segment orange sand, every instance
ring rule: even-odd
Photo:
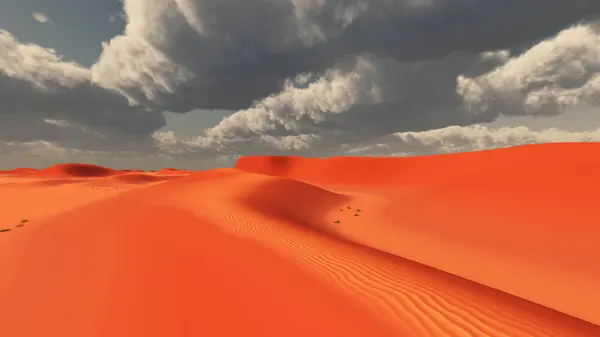
[[[324,160],[287,157],[253,157],[240,159],[235,168],[196,172],[165,169],[157,172],[119,171],[91,165],[67,164],[40,170],[20,169],[0,172],[0,227],[12,230],[0,233],[0,335],[13,337],[296,336],[422,336],[587,337],[600,336],[600,315],[594,304],[600,303],[600,263],[600,250],[596,249],[600,230],[593,213],[600,169],[600,144],[550,144],[462,154],[407,158],[336,158]],[[29,219],[22,227],[15,227],[21,219]]]

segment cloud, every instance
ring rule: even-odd
[[[528,112],[516,109],[509,112],[487,109],[473,101],[475,87],[466,89],[468,81],[481,82],[500,68],[519,62],[540,46],[533,41],[542,41],[568,26],[600,12],[600,3],[585,1],[566,2],[560,1],[541,2],[493,1],[484,6],[470,1],[350,1],[342,3],[331,1],[289,1],[274,3],[263,0],[225,3],[213,0],[150,1],[142,2],[124,1],[128,23],[124,33],[107,43],[98,62],[91,70],[94,81],[118,91],[132,100],[146,106],[162,107],[175,112],[184,112],[193,108],[238,110],[195,141],[204,147],[223,152],[259,153],[272,150],[307,151],[316,147],[334,149],[342,144],[362,142],[396,132],[428,130],[453,125],[465,125],[492,121],[502,113],[518,115]],[[568,73],[571,66],[546,49],[529,59],[555,58],[553,71]],[[507,90],[499,85],[488,87],[490,96]],[[570,38],[572,46],[597,42]],[[588,22],[576,27],[593,27]],[[308,81],[300,84],[299,76]]]
[[[482,150],[530,144],[565,142],[600,142],[600,128],[594,130],[578,132],[553,128],[537,131],[533,131],[526,127],[514,127],[490,128],[483,125],[473,125],[465,127],[453,126],[435,130],[416,132],[395,133],[370,142],[352,147],[345,146],[342,150],[345,154],[354,155],[396,156],[411,155],[421,155],[460,152]]]
[[[192,142],[178,139],[173,132],[157,132],[153,137],[158,150],[151,153],[134,149],[127,150],[95,151],[64,147],[48,141],[16,142],[0,142],[0,169],[7,169],[17,167],[32,167],[43,168],[59,162],[83,162],[123,169],[130,168],[156,169],[175,166],[191,169],[207,169],[215,167],[232,167],[239,155],[218,155],[209,152]],[[334,151],[330,151],[325,155],[376,156],[405,156],[435,154],[482,150],[528,144],[560,142],[600,142],[600,128],[594,130],[578,132],[554,128],[536,131],[523,127],[514,127],[492,128],[482,125],[472,125],[463,127],[453,126],[429,131],[396,133],[375,139],[361,144],[345,145]]]
[[[165,120],[160,112],[133,105],[124,97],[118,93],[92,83],[90,70],[76,63],[63,61],[54,50],[43,48],[37,45],[20,43],[9,32],[0,30],[0,124],[0,140],[25,142],[38,140],[55,141],[70,146],[79,146],[83,148],[105,147],[110,148],[120,147],[122,141],[147,139],[152,132],[165,125]],[[52,123],[47,120],[66,121],[62,124]]]
[[[125,13],[121,11],[118,12],[110,15],[109,16],[108,20],[111,22],[115,22],[118,20],[125,20],[126,18]]]
[[[369,53],[402,61],[436,60],[456,50],[466,50],[476,53],[515,47],[552,34],[569,24],[600,11],[600,3],[587,1],[538,0],[529,2],[494,0],[485,5],[467,0],[448,1],[380,0],[373,1],[353,0],[344,2],[332,1],[276,1],[259,0],[239,1],[197,0],[155,0],[141,1],[124,0],[124,10],[128,20],[125,32],[107,43],[99,60],[92,70],[95,81],[120,91],[128,97],[144,105],[159,105],[170,111],[183,112],[196,108],[237,110],[247,108],[254,102],[281,91],[286,79],[305,73],[320,74],[345,57]]]
[[[51,24],[52,22],[52,21],[49,16],[43,13],[37,12],[33,12],[32,15],[33,19],[38,22],[44,24]]]
[[[600,2],[583,0],[534,0],[527,2],[512,0],[490,0],[484,5],[477,1],[353,0],[344,1],[300,0],[277,1],[263,0],[232,1],[212,0],[123,0],[125,31],[104,44],[98,60],[90,69],[64,60],[53,50],[19,42],[6,30],[0,33],[0,141],[13,144],[41,141],[60,148],[99,153],[105,151],[133,151],[142,156],[160,154],[174,159],[192,155],[226,159],[242,154],[267,154],[284,153],[323,155],[339,153],[340,149],[368,148],[374,141],[385,140],[412,151],[413,147],[428,151],[439,146],[398,139],[398,135],[417,135],[460,127],[462,137],[448,137],[460,143],[464,132],[475,132],[473,125],[490,122],[502,115],[552,116],[578,104],[598,105],[600,44],[596,18],[600,11]],[[222,109],[236,112],[194,139],[182,141],[173,133],[156,131],[165,126],[162,110],[182,113],[197,109]],[[527,131],[530,138],[513,138],[525,141],[545,138]]]
[[[595,24],[580,24],[564,30],[555,37],[539,43],[518,57],[489,73],[474,78],[460,77],[458,88],[467,108],[477,113],[490,115],[492,118],[501,114],[508,115],[556,115],[564,112],[567,108],[576,104],[585,104],[596,106],[600,105],[600,31]]]
[[[321,150],[337,148],[340,144],[361,142],[400,131],[420,131],[438,128],[453,124],[466,125],[490,120],[465,110],[456,91],[456,79],[459,74],[468,73],[481,74],[508,60],[509,54],[505,51],[478,53],[456,52],[434,61],[399,62],[393,59],[364,56],[339,64],[304,88],[297,88],[289,83],[282,92],[264,99],[248,109],[238,111],[207,132],[196,141],[210,148],[238,148],[247,153],[267,148],[291,151],[309,149],[318,146]]]
[[[87,150],[62,146],[54,142],[44,141],[16,142],[8,142],[0,141],[0,169],[9,169],[20,167],[44,168],[59,163],[89,163],[119,169],[158,169],[166,167],[175,167],[196,170],[202,170],[217,167],[232,167],[238,156],[211,156],[200,160],[196,157],[185,154],[174,154],[167,151],[155,151],[149,152],[143,149],[101,150]]]
[[[482,125],[454,126],[428,131],[395,133],[366,142],[342,146],[337,149],[324,152],[314,150],[310,152],[310,156],[328,156],[339,155],[362,156],[409,156],[474,151],[514,146],[518,145],[559,142],[600,142],[600,128],[589,131],[572,131],[553,128],[537,131],[524,127],[512,127],[492,128]],[[151,154],[134,150],[117,152],[101,151],[88,151],[60,148],[48,142],[34,142],[26,144],[12,144],[12,157],[4,155],[10,162],[27,164],[33,158],[38,158],[36,162],[49,163],[56,162],[57,157],[64,162],[88,162],[122,168],[134,167],[157,168],[168,166],[175,166],[193,169],[205,169],[215,167],[231,167],[240,154],[217,154],[193,141],[178,139],[174,132],[157,132],[153,136],[157,150]],[[280,154],[275,150],[269,154]],[[0,143],[0,152],[2,152],[2,143]]]

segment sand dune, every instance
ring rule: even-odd
[[[143,184],[157,182],[165,181],[175,179],[185,175],[186,174],[180,175],[176,175],[174,174],[165,176],[163,175],[148,174],[140,173],[130,173],[128,174],[124,174],[113,177],[113,179],[122,182],[134,184]]]
[[[236,167],[241,170],[278,175],[305,181],[356,196],[354,203],[370,208],[368,222],[335,227],[339,235],[353,241],[426,264],[599,324],[600,276],[600,252],[597,248],[597,239],[600,235],[596,211],[597,191],[600,187],[600,159],[592,154],[600,152],[600,144],[587,143],[571,144],[535,145],[469,153],[407,158],[334,158],[330,159],[276,158],[241,158]],[[338,218],[339,214],[331,212],[328,219]]]
[[[119,173],[119,171],[95,165],[85,164],[60,164],[58,165],[52,166],[45,169],[33,172],[29,175],[33,176],[49,178],[67,178],[80,177],[84,178],[101,177],[105,177],[117,174]]]
[[[36,169],[30,168],[14,168],[16,169],[6,170],[0,170],[0,175],[18,175],[25,174],[37,171]]]
[[[578,337],[600,336],[599,320],[591,305],[599,301],[600,287],[593,282],[599,275],[598,252],[593,245],[598,233],[593,221],[594,174],[600,170],[600,160],[591,155],[600,145],[556,144],[452,155],[391,159],[359,158],[309,159],[289,157],[253,157],[240,159],[235,168],[196,172],[168,169],[155,172],[118,171],[90,165],[68,164],[37,171],[21,170],[0,174],[0,202],[8,211],[0,213],[0,220],[10,231],[0,232],[0,321],[2,335],[14,337],[147,336],[479,336],[531,337],[535,336]]]

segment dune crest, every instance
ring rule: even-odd
[[[15,175],[32,173],[37,171],[37,169],[29,168],[14,168],[16,169],[6,170],[0,170],[0,174],[3,175],[7,174],[8,175]]]
[[[295,180],[282,178],[275,178],[256,186],[256,190],[248,194],[241,194],[237,199],[245,206],[259,211],[273,219],[288,222],[292,222],[295,224],[319,230],[325,230],[325,216],[331,209],[346,208],[345,204],[352,198],[343,194],[330,191],[319,187]]]
[[[68,164],[58,164],[35,172],[31,175],[42,178],[94,178],[111,176],[119,173],[119,171],[112,169],[90,164],[66,163]]]
[[[179,178],[182,175],[169,175],[167,176],[163,175],[159,175],[140,173],[130,173],[126,174],[118,175],[111,178],[121,182],[133,184],[145,184],[149,183],[165,181]]]
[[[502,183],[513,175],[532,175],[534,170],[565,170],[564,175],[570,174],[579,168],[589,168],[599,164],[599,160],[588,154],[600,151],[600,143],[554,143],[527,145],[480,151],[410,157],[352,157],[308,158],[292,156],[251,156],[239,158],[233,168],[248,172],[283,177],[320,184],[353,186],[376,185],[433,185],[441,183],[456,182],[469,178],[497,178],[498,182]],[[538,178],[549,178],[545,173]]]

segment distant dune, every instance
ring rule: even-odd
[[[132,173],[128,174],[124,174],[120,175],[114,177],[115,180],[127,183],[138,184],[143,184],[163,181],[175,179],[181,177],[176,175],[168,176],[154,175],[150,174],[136,173]]]
[[[25,174],[37,171],[36,169],[30,168],[14,168],[16,169],[6,170],[0,170],[0,175],[14,175]]]
[[[39,177],[56,178],[68,178],[79,177],[83,178],[92,177],[105,177],[117,174],[119,171],[99,166],[88,164],[61,164],[52,166],[45,169],[33,172],[34,175]]]
[[[596,194],[600,187],[600,144],[548,144],[460,154],[403,158],[356,158],[242,157],[234,168],[195,172],[170,169],[148,172],[136,170],[115,170],[87,164],[61,164],[41,170],[18,169],[0,172],[0,276],[0,335],[9,337],[300,336],[411,336],[600,337],[600,283]]]

